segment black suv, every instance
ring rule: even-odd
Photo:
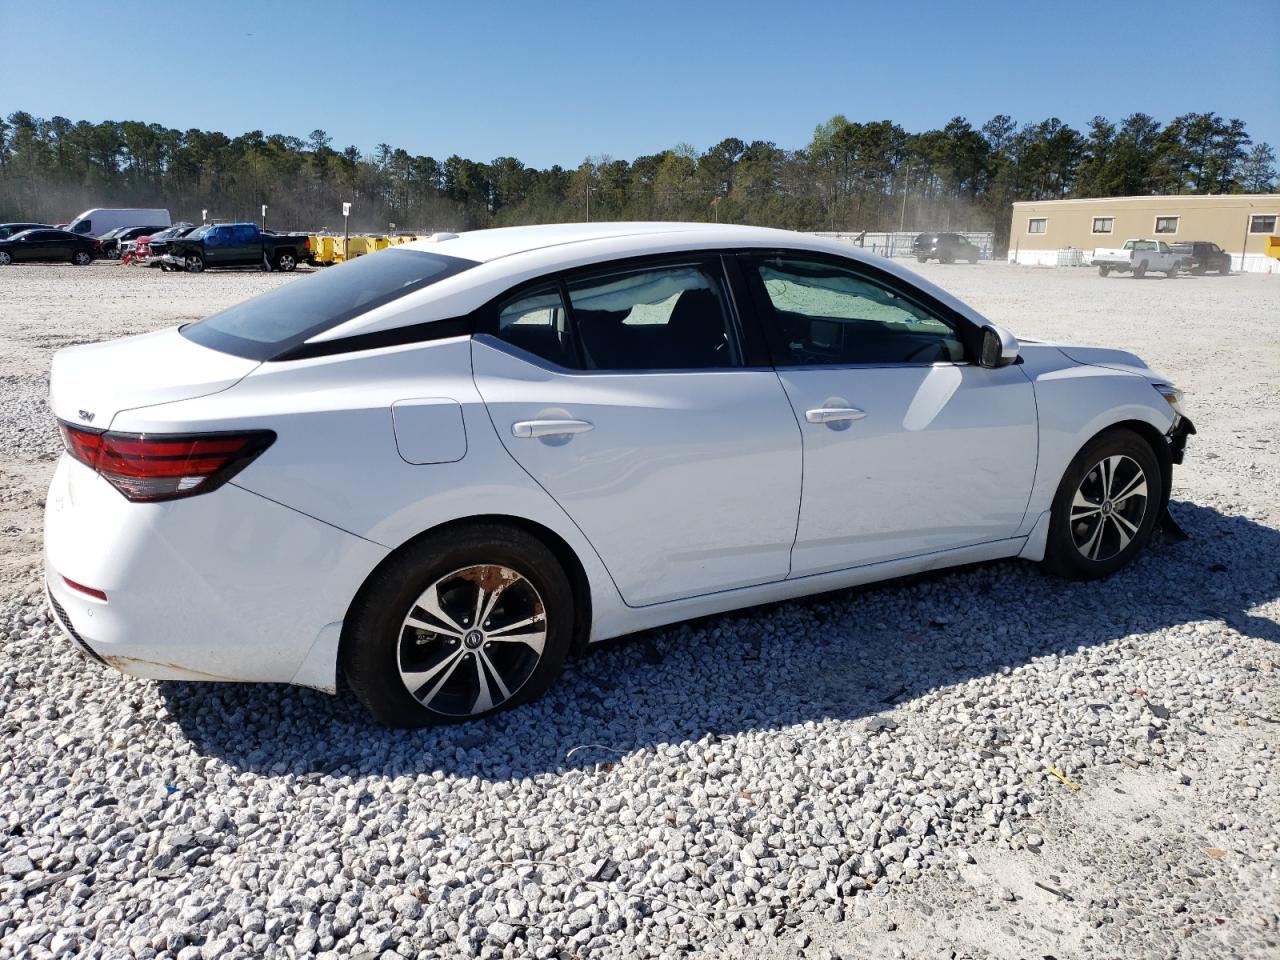
[[[1211,271],[1227,276],[1231,270],[1231,255],[1214,243],[1201,241],[1190,241],[1171,244],[1171,251],[1182,256],[1182,268],[1196,275],[1201,275]]]
[[[923,263],[930,259],[936,259],[943,263],[949,263],[959,260],[966,260],[972,263],[977,263],[980,256],[980,249],[957,233],[925,233],[917,236],[913,242],[912,251],[918,261]]]

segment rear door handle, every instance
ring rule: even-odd
[[[859,420],[865,418],[866,412],[859,409],[834,407],[830,408],[824,408],[809,409],[805,414],[807,422],[815,424],[823,424]]]
[[[537,438],[577,434],[593,430],[594,424],[583,420],[563,419],[565,420],[543,420],[521,421],[513,423],[511,428],[513,436],[517,438]]]

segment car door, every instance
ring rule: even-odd
[[[523,286],[482,315],[472,349],[474,377],[501,441],[515,460],[557,501],[597,550],[627,604],[641,606],[787,578],[800,496],[801,450],[797,425],[776,374],[763,360],[753,367],[744,363],[740,331],[719,258],[699,255],[613,266]]]
[[[919,555],[1012,537],[1022,524],[1034,477],[1037,453],[1037,419],[1032,384],[1016,365],[990,370],[967,361],[976,332],[969,323],[902,280],[850,261],[799,252],[741,258],[746,280],[766,330],[775,364],[803,434],[804,479],[798,529],[790,576],[795,577]]]
[[[203,253],[206,266],[220,266],[227,264],[232,243],[231,227],[227,225],[218,225],[209,229],[202,239]]]
[[[32,261],[40,261],[45,262],[67,260],[71,257],[70,236],[61,231],[47,230],[35,231],[29,235],[27,243],[26,259]]]
[[[237,224],[231,227],[232,235],[232,247],[229,253],[228,260],[238,265],[253,265],[259,263],[262,258],[262,243],[260,234],[256,226],[251,224]]]

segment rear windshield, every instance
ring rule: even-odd
[[[267,360],[291,350],[313,336],[361,314],[477,265],[474,261],[417,251],[391,249],[380,251],[299,279],[180,329],[184,336],[201,345],[250,359]]]

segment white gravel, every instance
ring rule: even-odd
[[[253,273],[174,276],[113,266],[10,268],[0,280],[0,518],[9,548],[0,582],[0,957],[644,957],[1274,957],[1280,954],[1280,352],[1280,277],[1143,281],[987,264],[920,269],[1022,335],[1133,348],[1183,387],[1200,432],[1174,482],[1174,511],[1193,539],[1158,543],[1131,569],[1101,584],[1063,584],[1022,563],[1002,563],[682,625],[611,645],[570,663],[559,686],[539,703],[486,723],[417,733],[383,731],[347,701],[281,687],[160,684],[128,679],[82,660],[43,614],[38,587],[39,511],[56,446],[42,402],[49,352],[58,345],[149,329],[203,313],[287,278]]]

